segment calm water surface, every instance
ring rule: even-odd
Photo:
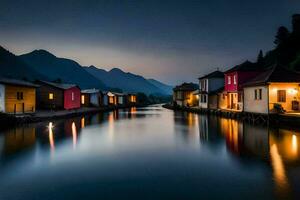
[[[300,198],[300,131],[255,126],[224,118],[210,117],[187,113],[170,111],[157,106],[151,107],[118,111],[62,120],[42,122],[2,131],[0,135],[0,199],[56,199],[205,199],[210,198],[221,199],[228,199],[232,198],[245,199]]]

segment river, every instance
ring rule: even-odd
[[[49,121],[25,125],[0,131],[0,199],[56,199],[205,199],[209,198],[220,199],[258,199],[291,198],[300,199],[300,131],[291,129],[271,128],[264,126],[256,126],[231,119],[167,110],[158,105],[141,108],[135,108],[79,117]]]

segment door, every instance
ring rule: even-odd
[[[234,94],[230,94],[231,98],[230,96],[230,108],[233,109],[234,107]]]

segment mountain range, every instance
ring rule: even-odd
[[[80,64],[73,60],[64,58],[60,58],[45,50],[35,50],[29,53],[17,56],[0,46],[0,76],[12,78],[32,80],[32,81],[37,79],[51,81],[61,81],[67,83],[73,83],[79,85],[82,89],[93,88],[97,88],[103,90],[113,90],[127,92],[142,92],[148,95],[150,94],[163,95],[170,95],[172,91],[172,87],[154,79],[147,79],[142,76],[127,72],[125,72],[118,68],[114,68],[109,71],[92,66],[88,67],[81,66]]]

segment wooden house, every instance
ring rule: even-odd
[[[102,96],[99,90],[95,89],[86,89],[81,91],[81,106],[86,107],[92,106],[97,107],[98,107],[102,104],[101,103]]]
[[[218,93],[224,89],[224,73],[220,71],[215,71],[211,73],[199,78],[199,107],[205,109],[217,109],[218,107]]]
[[[115,105],[125,105],[126,103],[126,95],[122,93],[118,93],[114,92],[114,96],[115,94],[117,104]]]
[[[36,88],[39,86],[34,84],[24,81],[12,79],[7,79],[3,78],[1,79],[0,80],[0,112],[7,113],[31,113],[35,112],[36,108]]]
[[[107,104],[110,105],[115,105],[113,106],[117,105],[117,96],[112,92],[108,92],[106,93],[107,99]]]
[[[263,69],[261,69],[255,64],[248,61],[236,66],[229,70],[224,73],[225,75],[225,87],[224,92],[220,93],[219,96],[219,108],[223,109],[227,109],[235,111],[242,111],[243,109],[243,89],[242,85],[256,76],[261,73]]]
[[[37,81],[37,82],[40,86],[37,91],[37,97],[38,108],[45,109],[64,109],[68,110],[71,109],[76,109],[80,108],[81,97],[81,93],[80,88],[76,85],[72,84],[58,83],[43,81]]]
[[[183,84],[176,86],[173,90],[173,102],[174,106],[193,107],[198,105],[198,97],[197,93],[198,85],[197,85],[193,83],[183,83]]]
[[[300,108],[299,104],[300,100],[299,92],[300,88],[300,74],[289,70],[279,65],[274,65],[268,70],[262,73],[250,81],[243,85],[244,91],[244,111],[252,113],[260,113],[267,114],[277,112],[300,112]]]
[[[126,100],[127,98],[126,103],[128,105],[136,105],[137,103],[137,95],[132,93],[128,93],[126,96]]]

